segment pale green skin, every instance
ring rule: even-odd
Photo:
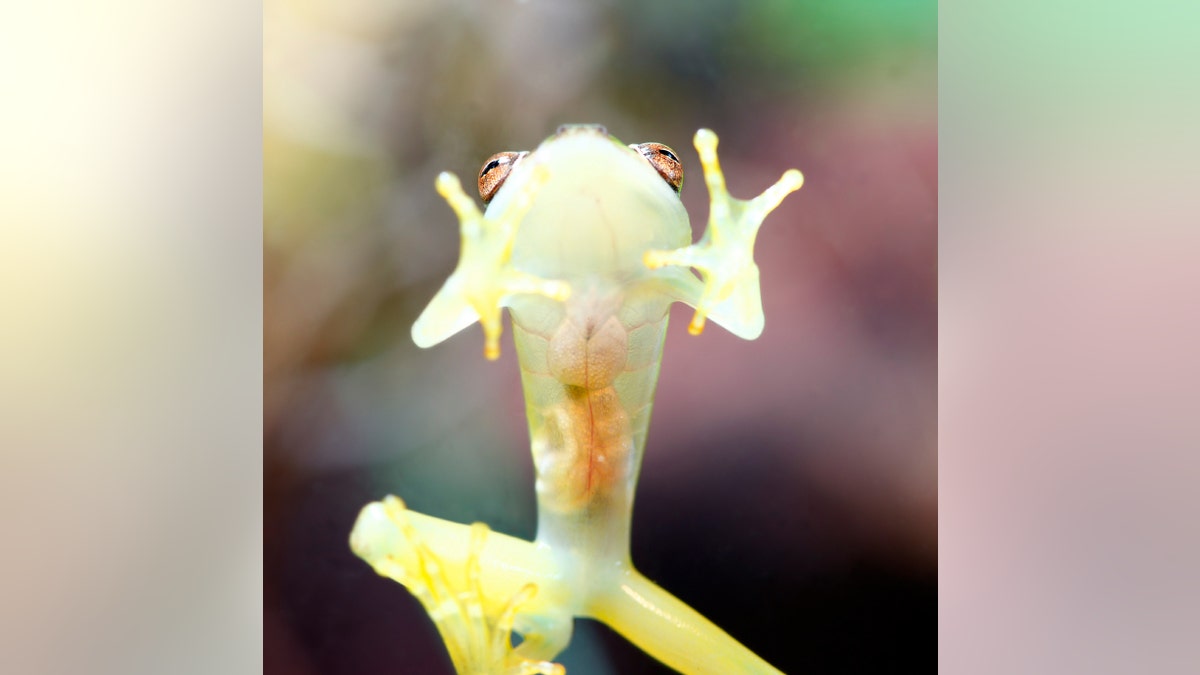
[[[405,510],[396,497],[366,506],[352,535],[352,547],[381,573],[405,584],[423,601],[439,628],[459,672],[556,673],[562,667],[549,663],[568,643],[574,616],[600,619],[659,660],[681,672],[768,673],[778,672],[706,619],[637,572],[628,555],[633,498],[653,402],[670,304],[679,300],[698,308],[691,330],[698,333],[706,315],[742,337],[755,338],[763,328],[757,269],[752,258],[754,236],[763,217],[802,181],[794,170],[759,198],[746,202],[728,197],[715,155],[716,136],[703,130],[696,137],[713,203],[709,227],[699,244],[691,246],[691,226],[678,196],[643,157],[593,126],[561,129],[513,169],[482,218],[449,175],[439,178],[439,188],[459,214],[463,229],[463,256],[458,268],[412,329],[417,344],[430,347],[479,319],[484,325],[489,358],[498,353],[499,306],[509,306],[526,401],[538,498],[538,531],[533,543],[475,528],[473,540],[467,527]],[[515,651],[507,646],[512,627],[526,639]],[[704,282],[686,267],[699,268]]]
[[[521,367],[537,482],[539,523],[537,541],[605,566],[628,562],[629,530],[634,489],[649,421],[670,305],[678,289],[698,297],[702,286],[695,276],[680,268],[647,269],[641,258],[648,249],[676,249],[691,244],[691,229],[680,199],[644,158],[617,142],[594,133],[576,132],[548,141],[515,169],[509,180],[519,182],[537,161],[550,168],[550,179],[523,220],[513,249],[512,264],[525,272],[570,283],[572,294],[564,303],[535,295],[516,296],[510,304],[514,339]],[[616,472],[604,490],[593,475],[590,500],[579,492],[589,492],[586,477],[566,476],[573,471],[597,473],[597,468]],[[596,427],[613,427],[600,434],[588,429],[589,420],[572,413],[580,408],[590,409]],[[511,192],[502,191],[487,211],[502,211]],[[578,434],[586,435],[591,443],[567,440]],[[572,466],[596,464],[604,460],[618,467]]]

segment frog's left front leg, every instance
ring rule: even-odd
[[[703,279],[702,283],[689,273],[676,273],[663,276],[678,299],[693,306],[696,312],[689,326],[689,333],[699,335],[708,317],[734,334],[745,339],[755,339],[761,334],[764,324],[759,283],[759,270],[752,257],[757,233],[764,219],[790,193],[800,188],[804,178],[797,169],[788,170],[776,183],[753,200],[740,200],[729,195],[716,152],[718,136],[709,129],[700,129],[695,136],[694,143],[700,157],[710,198],[710,212],[707,228],[697,244],[669,251],[651,250],[644,254],[644,264],[653,269],[671,266],[697,269]]]
[[[351,548],[380,574],[405,585],[422,603],[441,635],[459,674],[564,675],[563,666],[549,662],[565,647],[570,638],[573,616],[567,611],[569,590],[561,581],[561,574],[547,548],[491,531],[482,522],[467,526],[408,511],[397,497],[390,497],[364,507],[351,534]],[[524,642],[514,650],[510,638],[514,630],[524,636]]]
[[[512,251],[517,231],[537,192],[547,179],[547,172],[543,169],[534,173],[503,212],[494,216],[485,215],[464,192],[457,177],[447,172],[440,173],[435,186],[459,218],[461,238],[460,258],[456,268],[411,328],[413,340],[419,347],[426,348],[442,341],[477,321],[482,324],[485,335],[485,357],[492,361],[500,355],[501,311],[514,295],[527,294],[541,295],[562,301],[570,295],[570,286],[563,281],[543,279],[517,269],[511,263]]]

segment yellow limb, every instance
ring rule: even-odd
[[[752,257],[756,235],[765,217],[780,204],[784,197],[801,187],[804,178],[797,169],[788,170],[776,183],[753,200],[741,200],[729,196],[716,151],[718,137],[710,129],[700,129],[695,136],[694,143],[700,157],[710,197],[710,213],[706,230],[699,243],[679,249],[646,251],[643,258],[645,264],[653,269],[669,266],[691,267],[699,270],[704,285],[697,299],[691,288],[682,288],[684,299],[697,309],[689,326],[689,333],[699,335],[709,317],[739,337],[752,340],[762,333],[764,322],[759,284],[759,270]]]
[[[623,574],[619,584],[610,591],[596,598],[590,608],[593,615],[662,663],[684,674],[728,675],[747,674],[782,674],[777,670],[693,609],[634,570],[629,568]]]
[[[562,613],[552,608],[563,604],[556,581],[557,570],[546,550],[534,544],[491,531],[482,523],[463,525],[408,511],[400,499],[392,496],[365,506],[351,533],[351,548],[380,574],[404,585],[422,604],[435,623],[459,675],[565,675],[563,666],[527,655],[534,648],[561,650],[570,634],[570,615],[562,644],[546,645],[547,638],[537,630],[548,625],[552,634],[561,634]],[[511,632],[523,622],[529,648],[513,650]]]
[[[537,191],[548,179],[544,169],[534,173],[503,212],[495,216],[485,216],[464,192],[457,177],[447,172],[440,173],[434,185],[455,212],[460,222],[461,240],[460,258],[455,270],[412,327],[413,341],[422,348],[433,346],[477,321],[482,324],[485,336],[485,357],[493,361],[500,355],[499,340],[502,331],[501,310],[510,296],[518,294],[539,294],[561,301],[569,297],[570,289],[566,282],[543,279],[516,269],[511,264],[512,248],[521,221],[531,207]]]

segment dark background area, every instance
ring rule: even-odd
[[[805,173],[806,185],[768,218],[757,241],[767,330],[754,342],[739,341],[713,324],[699,338],[686,335],[689,308],[674,308],[634,513],[633,558],[639,569],[786,673],[934,669],[937,560],[937,155],[936,2],[357,2],[270,0],[264,4],[265,668],[267,673],[450,673],[449,662],[431,621],[404,588],[377,575],[348,550],[349,530],[361,506],[392,492],[418,511],[530,539],[536,518],[519,375],[506,329],[500,362],[485,362],[477,326],[430,350],[418,350],[408,337],[410,325],[452,269],[459,250],[455,219],[432,187],[437,172],[450,169],[468,183],[486,156],[501,150],[531,149],[564,122],[600,122],[624,142],[660,141],[672,146],[686,165],[683,197],[698,237],[707,214],[707,198],[691,138],[697,127],[713,128],[732,194],[750,198],[794,166]],[[560,661],[573,674],[669,672],[602,625],[582,619]]]

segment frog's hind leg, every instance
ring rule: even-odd
[[[546,611],[536,615],[526,614],[517,622],[516,629],[524,639],[515,649],[516,653],[523,658],[535,662],[551,661],[568,646],[573,632],[574,616],[568,611]]]
[[[612,628],[638,647],[663,663],[682,673],[697,674],[781,673],[693,609],[631,568],[609,591],[596,597],[589,613]]]
[[[421,602],[441,635],[458,674],[563,675],[563,666],[549,662],[557,653],[546,649],[536,650],[545,658],[532,658],[526,655],[545,640],[538,636],[526,640],[531,647],[514,651],[510,639],[515,626],[528,626],[532,635],[542,625],[556,626],[559,615],[555,605],[561,592],[553,582],[557,575],[552,560],[535,544],[492,532],[482,522],[467,526],[408,511],[397,497],[391,497],[365,506],[351,534],[351,548],[381,575],[401,583]],[[571,635],[568,622],[566,640]],[[537,578],[542,587],[530,580]]]

